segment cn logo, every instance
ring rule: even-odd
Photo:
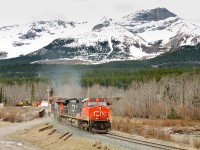
[[[94,115],[95,117],[106,116],[104,112],[102,111],[94,111]]]

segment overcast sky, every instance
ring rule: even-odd
[[[65,20],[86,21],[93,21],[99,20],[104,16],[112,18],[117,19],[124,16],[134,12],[137,10],[145,9],[149,9],[159,7],[164,7],[176,14],[180,17],[200,24],[200,10],[199,8],[200,0],[0,0],[0,25],[6,25],[22,23],[31,21],[40,20],[44,20],[61,19]]]

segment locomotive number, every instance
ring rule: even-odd
[[[94,116],[96,117],[105,116],[105,113],[101,111],[94,111]]]

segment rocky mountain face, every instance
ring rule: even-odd
[[[166,19],[170,17],[174,17],[178,16],[173,13],[169,11],[165,8],[155,8],[157,9],[145,10],[137,11],[136,13],[130,14],[122,18],[128,20],[129,20],[133,22],[139,22],[143,21],[141,22],[148,21],[157,21]]]
[[[7,57],[7,53],[3,51],[1,52],[0,53],[0,59],[6,58]]]
[[[104,62],[118,60],[127,60],[148,59],[169,51],[172,48],[176,48],[185,45],[195,45],[200,42],[200,27],[187,22],[165,8],[157,8],[155,9],[138,11],[132,14],[125,16],[119,20],[104,17],[97,24],[91,24],[87,22],[82,23],[72,22],[66,22],[59,20],[43,22],[45,21],[34,22],[24,25],[17,25],[0,28],[0,50],[5,51],[8,55],[9,58],[18,56],[22,54],[27,56],[47,60],[54,59],[83,60],[95,62]],[[7,40],[11,42],[8,44],[1,44]]]

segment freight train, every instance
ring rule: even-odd
[[[50,99],[49,106],[49,112],[54,115],[55,118],[59,120],[66,120],[70,123],[75,125],[82,129],[94,132],[98,132],[105,133],[110,131],[111,129],[110,114],[110,110],[108,106],[107,100],[103,98],[92,98],[78,99],[76,98],[70,99],[54,97]]]

